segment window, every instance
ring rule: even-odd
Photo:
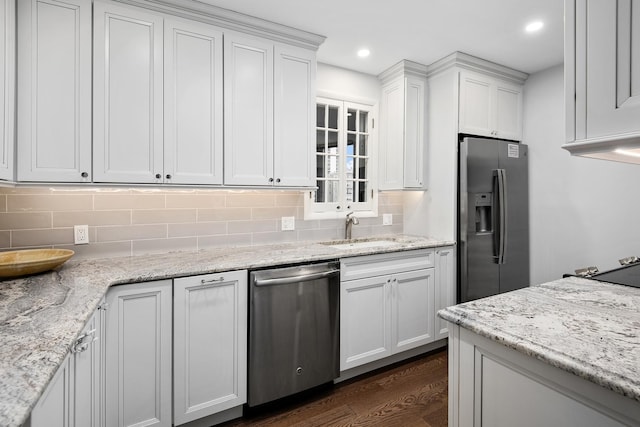
[[[375,186],[376,147],[374,143],[373,126],[373,106],[325,98],[317,98],[316,148],[316,190],[309,193],[305,203],[305,217],[310,218],[339,218],[352,211],[359,212],[365,216],[375,216],[377,212],[377,192]]]

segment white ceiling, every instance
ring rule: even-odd
[[[455,51],[460,51],[528,73],[533,73],[561,63],[563,59],[563,1],[558,0],[307,0],[199,0],[202,2],[325,36],[326,40],[318,52],[318,61],[375,75],[401,60],[406,59],[427,65]],[[546,25],[538,34],[526,34],[523,27],[532,20],[542,20]],[[359,59],[355,52],[362,47],[367,47],[372,51],[369,58]]]

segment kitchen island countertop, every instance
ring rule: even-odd
[[[439,311],[439,316],[463,328],[562,370],[569,372],[636,401],[640,403],[640,289],[575,277],[569,277],[558,280],[453,306]]]
[[[189,252],[177,252],[131,257],[70,261],[53,271],[28,277],[0,281],[0,404],[0,425],[6,427],[22,425],[52,377],[68,353],[72,344],[106,293],[110,286],[227,271],[253,269],[297,263],[311,262],[378,253],[440,247],[454,245],[454,242],[409,236],[386,236],[395,243],[384,247],[362,247],[350,249],[336,249],[321,243],[305,242],[264,246],[238,247],[226,247]]]

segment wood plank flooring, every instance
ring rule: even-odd
[[[312,394],[267,406],[252,411],[241,419],[224,424],[225,427],[255,426],[294,426],[299,427],[336,426],[433,427],[447,427],[447,349],[441,349],[413,359],[394,365],[361,377],[319,390],[314,390]]]

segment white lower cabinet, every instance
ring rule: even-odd
[[[236,271],[152,282],[117,286],[109,290],[107,297],[108,306],[106,328],[106,426],[164,426],[179,425],[240,406],[246,401],[247,271]]]
[[[155,426],[171,426],[171,407],[172,391],[171,386],[172,342],[172,280],[161,281],[111,287],[107,295],[105,370],[106,375],[105,402],[106,426],[130,426],[134,425]]]
[[[236,271],[175,279],[174,286],[174,424],[178,425],[242,405],[246,402],[247,320],[247,271]]]
[[[615,427],[640,425],[640,409],[636,401],[585,379],[478,335],[457,325],[451,324],[449,344],[449,427],[489,426],[494,427],[527,427],[550,426],[577,427]]]
[[[442,309],[456,304],[456,283],[455,276],[456,262],[455,255],[456,257],[455,247],[449,246],[436,249],[435,254],[435,262],[436,266],[435,273],[435,312],[436,316],[435,325],[435,339],[443,339],[448,337],[448,327],[449,323],[437,316],[437,312]]]
[[[100,403],[102,378],[102,347],[100,339],[103,331],[103,305],[102,303],[90,319],[74,344],[71,351],[49,384],[31,413],[31,427],[96,427],[101,426],[101,407]]]
[[[341,260],[341,289],[340,370],[344,371],[434,341],[434,250],[429,249],[347,258]]]

